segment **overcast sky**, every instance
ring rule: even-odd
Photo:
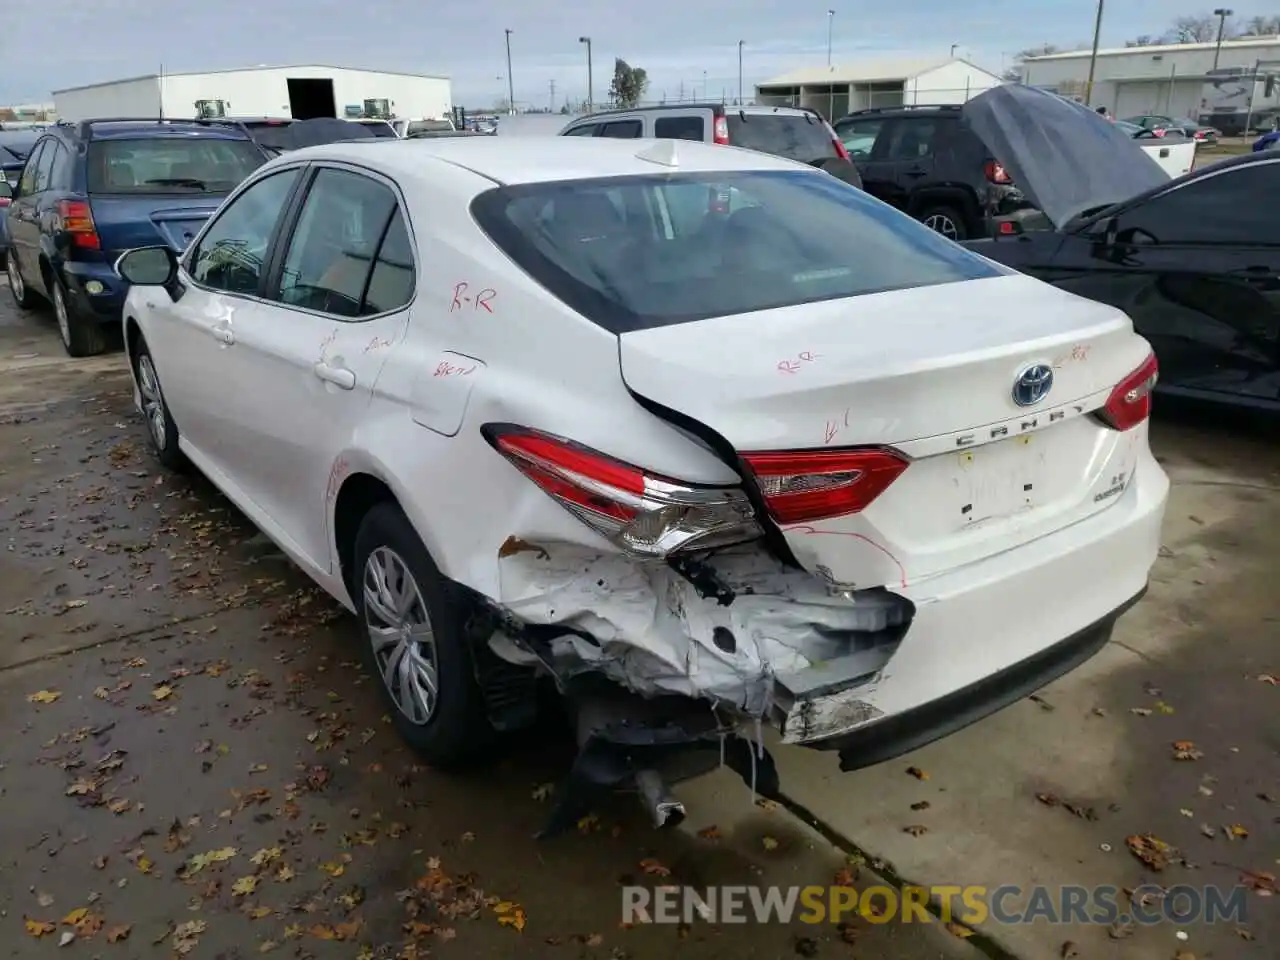
[[[0,103],[48,102],[52,89],[154,73],[162,67],[175,73],[246,66],[318,63],[448,75],[453,79],[454,100],[470,107],[488,106],[507,92],[504,28],[512,29],[512,73],[517,103],[548,106],[552,81],[558,98],[586,99],[586,57],[578,36],[592,36],[597,101],[604,97],[615,56],[648,70],[651,98],[704,92],[714,98],[737,92],[737,41],[745,41],[744,86],[800,67],[826,64],[829,7],[833,7],[833,59],[837,64],[882,57],[948,55],[954,43],[959,54],[997,73],[1018,49],[1047,42],[1068,46],[1091,39],[1096,0],[897,0],[891,3],[790,0],[437,0],[220,0],[207,4],[167,0],[44,0],[9,6],[0,47]],[[1188,0],[1107,0],[1103,45],[1118,45],[1136,35],[1162,32],[1176,15],[1205,12]]]

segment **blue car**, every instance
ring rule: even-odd
[[[1259,138],[1253,145],[1252,150],[1257,152],[1269,149],[1280,149],[1280,129],[1266,134]]]
[[[0,181],[0,200],[9,199],[5,215],[6,270],[11,293],[19,307],[32,307],[37,296],[51,302],[64,344],[71,357],[99,354],[107,348],[107,328],[120,322],[127,285],[114,269],[115,260],[129,248],[165,243],[177,252],[183,250],[226,195],[268,158],[241,124],[225,121],[133,119],[109,119],[55,124],[42,132],[26,160],[16,187]]]

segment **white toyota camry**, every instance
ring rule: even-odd
[[[362,645],[406,740],[439,766],[474,760],[497,733],[531,721],[538,687],[551,680],[578,721],[581,752],[557,807],[560,825],[606,786],[638,786],[659,823],[679,817],[664,782],[723,761],[767,793],[778,785],[758,731],[772,723],[787,743],[837,752],[846,771],[878,762],[951,732],[1031,692],[1102,648],[1118,616],[1142,595],[1156,554],[1169,482],[1147,447],[1155,357],[1124,314],[992,264],[838,179],[797,163],[736,148],[679,141],[550,138],[522,143],[470,138],[337,144],[292,152],[261,167],[229,198],[179,259],[160,247],[127,252],[117,268],[133,285],[125,312],[128,357],[152,443],[164,465],[191,461],[316,581],[361,619]]]

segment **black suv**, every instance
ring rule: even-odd
[[[840,119],[833,127],[860,173],[865,191],[902,210],[951,239],[958,240],[987,235],[989,218],[1010,214],[1028,205],[1008,174],[974,132],[962,121],[961,106],[905,106],[859,110]]]

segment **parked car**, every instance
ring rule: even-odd
[[[1218,143],[1221,132],[1215,128],[1185,119],[1181,120],[1159,115],[1141,115],[1121,121],[1151,131],[1153,136],[1162,137],[1175,132],[1179,135],[1210,145]]]
[[[225,196],[267,158],[240,125],[223,121],[135,119],[105,119],[56,124],[44,131],[28,156],[16,190],[3,182],[0,195],[12,198],[5,212],[7,239],[6,270],[10,291],[19,308],[31,307],[37,296],[51,301],[65,348],[73,357],[97,354],[106,348],[105,326],[119,323],[127,285],[114,270],[114,262],[126,248],[151,243],[163,243],[182,251]]]
[[[39,133],[26,130],[11,131],[3,130],[0,134],[0,178],[7,182],[11,192],[17,185],[27,157]],[[10,202],[10,197],[0,196],[0,267],[4,264],[8,246],[6,223],[4,214]]]
[[[395,118],[391,123],[397,135],[402,138],[426,134],[455,132],[456,128],[451,119],[423,119]]]
[[[778,777],[759,735],[762,722],[780,726],[783,743],[837,752],[846,771],[897,756],[1020,699],[1102,649],[1117,617],[1143,593],[1158,545],[1169,482],[1147,447],[1147,422],[1156,361],[1120,310],[1071,295],[978,256],[843,182],[784,158],[693,142],[574,137],[531,138],[516,152],[496,137],[406,141],[394,150],[339,143],[276,157],[242,183],[182,255],[167,246],[132,250],[117,265],[131,283],[124,338],[151,444],[164,465],[192,462],[318,583],[360,619],[362,651],[398,730],[434,766],[476,762],[498,732],[532,721],[540,680],[552,682],[573,709],[582,749],[546,830],[572,827],[600,789],[635,782],[658,823],[678,812],[662,782],[725,762],[772,796]]]
[[[1011,213],[1028,205],[1026,199],[998,160],[965,121],[960,105],[874,108],[857,111],[838,120],[833,127],[859,171],[865,190],[954,241],[985,234],[989,217]]]
[[[1255,152],[1273,149],[1280,149],[1280,130],[1276,130],[1265,134],[1261,137],[1253,144],[1252,149]]]
[[[861,187],[861,179],[844,146],[827,121],[814,109],[759,105],[729,107],[722,104],[677,103],[667,105],[598,112],[574,118],[560,131],[560,135],[631,139],[638,138],[676,139],[741,147],[805,163],[823,170],[852,185]],[[499,129],[508,122],[504,118]]]
[[[382,119],[361,118],[349,121],[364,127],[372,133],[375,138],[394,138],[401,137],[392,122]]]
[[[1154,169],[1100,163],[1099,150],[1105,145],[1083,135],[1061,140],[1058,152],[1013,152],[1002,156],[1010,171],[1044,217],[1008,221],[995,239],[969,241],[969,246],[986,257],[1129,313],[1138,332],[1152,343],[1160,364],[1159,391],[1171,395],[1280,412],[1280,220],[1264,199],[1280,191],[1280,156],[1267,151],[1224,160],[1170,182]],[[1048,120],[1065,133],[1073,119],[1065,115]]]

